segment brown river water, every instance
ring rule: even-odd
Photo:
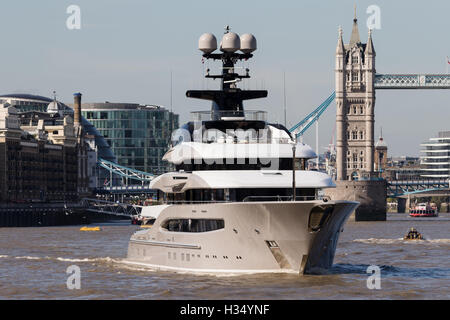
[[[231,276],[198,275],[148,270],[140,267],[131,267],[121,262],[126,256],[129,237],[140,227],[131,225],[126,221],[96,224],[90,226],[101,226],[102,232],[82,232],[78,226],[22,228],[0,228],[0,299],[276,299],[450,299],[450,214],[445,213],[436,218],[411,218],[404,214],[388,214],[387,222],[347,222],[338,244],[333,267],[327,274],[301,276],[290,274],[263,274]],[[80,272],[80,289],[68,289],[66,282],[70,274],[65,272],[70,265],[78,265]],[[380,289],[369,289],[367,268],[372,265],[378,266],[380,271]],[[410,227],[414,227],[425,236],[426,241],[407,241],[401,240]]]

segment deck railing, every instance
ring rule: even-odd
[[[165,203],[169,204],[199,204],[220,203],[243,202],[274,202],[293,201],[293,196],[280,196],[276,195],[274,196],[249,196],[245,197],[242,201],[226,200],[170,200]],[[320,200],[327,201],[332,200],[327,196],[296,196],[295,201],[307,201]]]

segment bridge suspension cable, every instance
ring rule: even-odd
[[[289,131],[294,134],[297,138],[303,135],[309,128],[314,122],[316,122],[323,113],[328,107],[335,98],[336,95],[334,91],[328,98],[313,111],[309,114],[302,120],[292,127]]]
[[[109,161],[99,158],[98,163],[99,166],[104,168],[112,173],[120,176],[126,178],[137,180],[143,182],[149,182],[155,177],[153,174],[126,167],[113,162]]]

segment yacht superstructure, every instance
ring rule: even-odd
[[[237,81],[250,77],[248,68],[243,75],[237,72],[236,62],[252,58],[256,45],[256,39],[250,33],[239,36],[227,28],[220,44],[221,53],[213,53],[217,48],[217,40],[211,33],[200,36],[199,49],[203,51],[203,58],[222,61],[222,73],[217,75],[206,74],[206,78],[221,79],[221,90],[191,90],[186,92],[187,97],[212,100],[211,112],[193,112],[194,120],[184,125],[174,134],[173,145],[163,158],[174,165],[176,170],[159,176],[152,181],[151,188],[158,190],[159,205],[143,207],[142,215],[154,221],[152,228],[136,232],[130,239],[126,262],[166,270],[214,273],[223,272],[232,273],[281,272],[303,273],[331,267],[339,235],[347,218],[359,206],[357,202],[332,200],[323,196],[323,189],[335,186],[330,176],[320,172],[306,170],[306,161],[317,156],[310,147],[295,140],[284,126],[267,122],[265,111],[244,111],[243,100],[267,97],[267,90],[242,90],[237,87]]]

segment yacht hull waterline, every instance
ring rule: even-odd
[[[355,210],[359,203],[348,201],[331,201],[315,200],[310,201],[244,202],[201,204],[165,205],[151,228],[136,232],[130,239],[127,258],[123,262],[158,270],[200,273],[220,273],[235,274],[258,273],[318,273],[328,269],[332,266],[338,238],[349,215]],[[163,227],[164,221],[178,218],[190,219],[224,219],[223,228],[203,233],[195,232],[172,232]],[[328,208],[328,214],[312,218],[313,208]]]

